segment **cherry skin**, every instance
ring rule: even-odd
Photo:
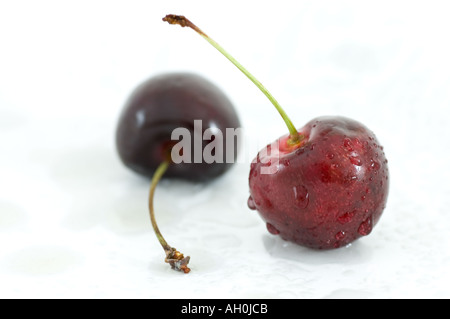
[[[293,146],[288,144],[289,135],[283,136],[274,143],[261,150],[252,164],[249,176],[250,196],[248,203],[249,209],[256,209],[266,223],[268,231],[273,234],[278,234],[284,239],[313,249],[330,249],[344,246],[363,236],[368,235],[379,220],[386,205],[389,186],[387,161],[382,147],[372,132],[359,122],[343,117],[317,117],[299,130],[299,135],[303,138],[299,144]]]
[[[151,177],[159,165],[170,156],[172,147],[179,141],[171,139],[172,132],[179,127],[186,128],[191,132],[191,163],[184,162],[170,166],[164,176],[169,177],[174,177],[191,181],[203,181],[210,180],[222,174],[229,169],[232,164],[225,161],[226,128],[240,128],[240,122],[237,114],[230,100],[218,87],[206,79],[198,75],[190,73],[167,73],[152,77],[136,88],[127,101],[120,117],[116,133],[116,144],[119,157],[127,167],[140,174]],[[205,162],[202,155],[201,163],[194,163],[194,120],[202,120],[202,129],[201,136],[209,127],[223,132],[223,163],[214,162],[210,163]],[[211,140],[202,140],[202,149],[216,137],[214,134]],[[234,155],[236,159],[237,150],[235,146]]]

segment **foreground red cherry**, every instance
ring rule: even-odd
[[[260,151],[251,168],[249,179],[250,190],[249,207],[257,210],[267,224],[267,229],[273,234],[278,234],[284,239],[308,247],[318,249],[326,249],[342,247],[362,236],[368,235],[380,218],[386,204],[389,184],[387,162],[383,149],[372,132],[359,122],[343,117],[320,117],[311,121],[298,131],[302,141],[293,147],[287,144],[289,136],[285,136]]]
[[[193,29],[225,56],[253,82],[268,98],[280,114],[289,130],[289,134],[280,138],[260,151],[252,164],[249,178],[250,194],[248,205],[251,209],[257,209],[264,220],[270,233],[280,235],[285,239],[307,247],[318,249],[326,249],[342,247],[362,236],[368,235],[379,220],[385,207],[389,189],[387,161],[382,148],[373,133],[359,122],[343,117],[322,117],[312,120],[303,129],[298,130],[276,100],[261,83],[217,43],[184,16],[168,15],[163,20],[172,24],[176,24]]]

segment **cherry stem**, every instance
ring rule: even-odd
[[[154,196],[156,188],[160,180],[164,174],[167,170],[170,164],[170,160],[166,160],[159,165],[154,174],[152,180],[150,189],[149,200],[149,209],[151,222],[155,233],[158,239],[166,254],[165,262],[171,265],[172,269],[187,273],[191,272],[187,265],[189,263],[190,257],[188,256],[186,257],[181,253],[167,243],[160,231],[157,224],[154,211]]]
[[[199,28],[184,16],[170,14],[162,19],[170,24],[177,24],[183,27],[189,27],[195,31],[205,39],[214,47],[220,52],[254,83],[272,103],[278,111],[281,116],[285,122],[287,126],[290,133],[290,137],[287,144],[294,145],[299,144],[303,138],[303,136],[300,136],[296,128],[285,112],[277,101],[263,85],[246,69],[233,57],[224,49],[220,45],[207,35]]]

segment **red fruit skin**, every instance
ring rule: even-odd
[[[278,144],[269,145],[258,153],[257,157],[252,163],[249,177],[250,197],[248,203],[250,209],[256,209],[267,224],[267,229],[273,234],[278,234],[285,240],[314,249],[331,249],[344,246],[363,236],[368,235],[379,220],[386,205],[389,187],[389,175],[386,157],[381,146],[373,133],[361,123],[345,117],[319,117],[309,122],[298,132],[304,136],[300,147],[290,148],[287,143],[288,135],[284,136],[277,140]],[[263,174],[261,169],[272,169],[274,174]]]

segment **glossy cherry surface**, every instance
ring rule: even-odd
[[[192,181],[198,181],[209,180],[222,174],[233,164],[226,162],[225,156],[226,138],[226,128],[240,128],[240,122],[237,114],[229,98],[214,84],[208,80],[198,75],[190,73],[168,73],[155,76],[146,81],[136,88],[127,101],[119,120],[116,135],[116,144],[118,153],[123,163],[135,172],[148,176],[152,176],[157,167],[166,159],[172,148],[179,141],[171,139],[172,132],[179,127],[186,128],[191,132],[191,163],[171,164],[164,177],[175,177]],[[194,139],[201,140],[202,151],[216,136],[209,140],[204,140],[194,132],[194,120],[202,120],[202,126],[201,135],[209,128],[223,133],[223,163],[214,162],[209,164],[202,158],[200,163],[194,163]],[[234,155],[236,159],[237,144],[235,144]]]
[[[292,147],[287,144],[289,135],[284,136],[258,153],[257,157],[252,164],[249,177],[250,195],[248,203],[249,208],[257,210],[265,222],[270,233],[279,235],[284,239],[308,247],[318,249],[328,249],[342,247],[363,236],[368,235],[379,220],[386,205],[389,186],[387,161],[382,147],[372,132],[359,122],[343,117],[320,117],[311,121],[298,132],[303,139],[299,145]]]

